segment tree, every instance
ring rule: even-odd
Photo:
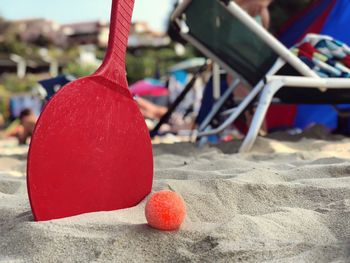
[[[36,84],[38,80],[38,76],[32,75],[26,75],[26,77],[22,79],[20,79],[14,74],[3,74],[1,77],[0,82],[5,89],[7,91],[11,94],[27,92],[29,92],[32,87]]]
[[[9,24],[4,18],[0,16],[0,35],[3,35],[7,28],[8,28]]]
[[[33,42],[34,45],[42,47],[47,47],[51,45],[52,45],[52,41],[47,37],[42,34],[40,34]]]
[[[148,48],[138,49],[133,52],[128,51],[126,58],[126,63],[128,75],[128,80],[130,84],[138,80],[142,79],[146,77],[157,77],[158,75],[162,76],[166,75],[168,70],[170,66],[180,61],[193,57],[193,49],[191,48],[186,49],[184,56],[179,57],[176,53],[174,49],[174,43],[173,43],[167,47],[159,48]]]
[[[83,65],[80,63],[76,61],[71,61],[73,62],[68,63],[65,68],[64,67],[63,73],[67,74],[72,75],[78,78],[90,75],[91,74],[96,70],[96,67],[92,65]]]
[[[17,26],[12,23],[11,23],[0,17],[0,53],[5,53],[9,54],[14,53],[21,56],[25,55],[31,52],[27,49],[25,44],[21,42],[17,33],[18,31]]]

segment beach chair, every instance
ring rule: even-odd
[[[337,104],[350,102],[350,79],[332,78],[321,78],[296,56],[291,52],[236,4],[232,1],[226,0],[184,0],[178,6],[172,15],[172,20],[177,26],[182,37],[230,73],[238,78],[244,83],[252,88],[249,93],[231,112],[225,122],[215,129],[200,131],[198,136],[206,136],[219,133],[234,121],[259,96],[257,107],[248,132],[240,148],[240,152],[248,152],[253,145],[273,98],[280,103],[296,103],[319,104],[324,103]]]

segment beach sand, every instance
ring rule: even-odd
[[[25,168],[26,147],[16,147],[8,141],[0,141],[0,262],[339,262],[350,262],[350,139],[324,140],[297,137],[298,141],[280,141],[273,138],[259,138],[252,152],[248,154],[236,154],[238,142],[222,144],[217,147],[207,147],[200,150],[188,143],[154,146],[155,172],[153,191],[171,189],[181,194],[187,204],[187,216],[180,230],[173,232],[161,232],[147,226],[144,214],[145,200],[135,207],[124,210],[86,214],[69,218],[39,223],[33,221],[26,193]]]

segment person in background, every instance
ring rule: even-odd
[[[0,129],[4,128],[5,124],[5,119],[2,113],[0,113]]]
[[[142,98],[138,96],[134,98],[137,103],[141,112],[145,118],[153,119],[158,120],[168,111],[167,107],[157,105],[145,99]]]
[[[272,0],[236,0],[235,2],[243,8],[246,12],[257,20],[257,22],[261,24],[264,28],[268,29],[270,25],[270,17],[268,8],[269,6],[272,2]]]
[[[26,144],[28,138],[32,136],[37,119],[37,118],[32,111],[33,110],[27,109],[23,109],[25,110],[22,110],[19,117],[20,123],[20,124],[17,129],[16,136],[18,139],[19,144]]]

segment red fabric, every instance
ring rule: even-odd
[[[298,47],[299,49],[299,55],[305,56],[307,58],[312,59],[315,52],[316,54],[317,50],[310,44],[312,43],[306,42],[304,43]]]
[[[248,133],[249,126],[248,128],[246,121],[244,121],[244,120],[240,118],[238,119],[234,122],[234,126],[242,133],[245,135]]]
[[[268,130],[284,127],[293,127],[295,122],[295,118],[297,111],[297,107],[298,106],[289,104],[290,105],[272,105],[270,106],[266,115],[266,122]]]
[[[350,55],[347,56],[340,61],[349,68],[350,68]]]

